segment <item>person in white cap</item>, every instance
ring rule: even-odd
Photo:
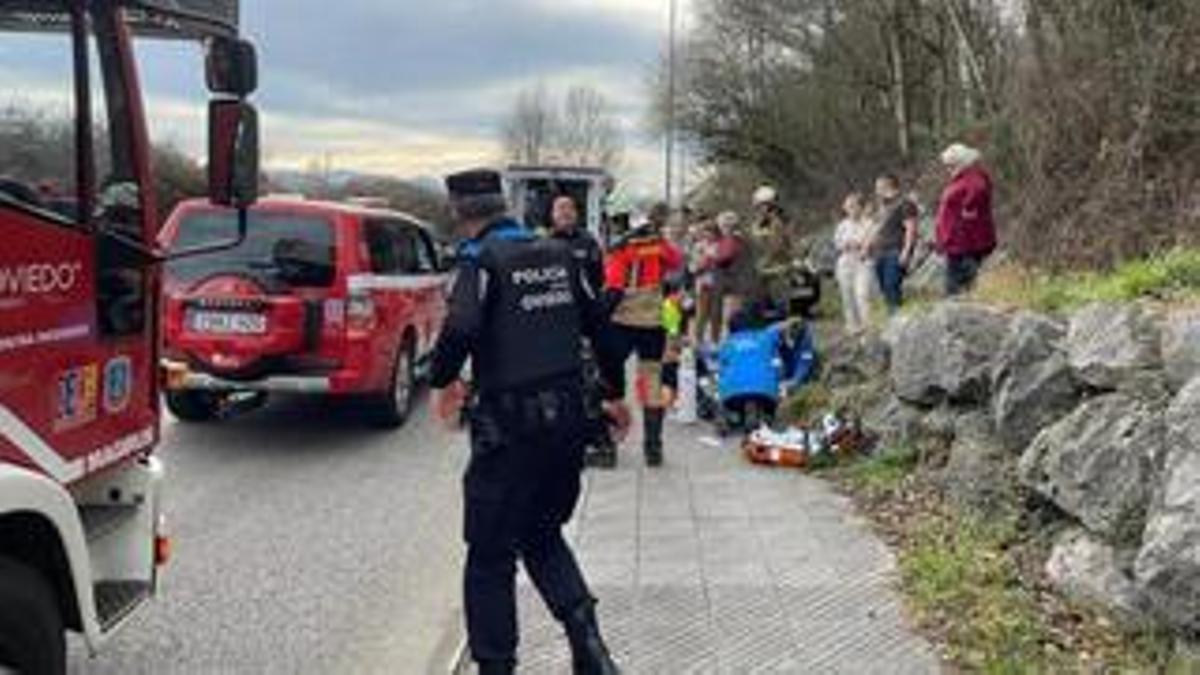
[[[949,147],[941,154],[941,161],[952,177],[942,195],[937,215],[936,246],[947,259],[945,286],[947,296],[955,296],[970,290],[973,286],[984,261],[997,247],[997,238],[992,207],[993,187],[991,176],[981,165],[982,155],[978,150],[957,142]]]

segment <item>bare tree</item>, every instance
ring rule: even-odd
[[[624,150],[624,139],[614,112],[606,97],[596,89],[586,86],[574,86],[568,92],[565,99],[561,124],[557,137],[556,151],[564,161],[583,166],[599,166],[614,170],[619,163]]]
[[[1006,246],[1017,258],[1044,264],[1100,265],[1188,240],[1187,231],[1200,231],[1179,215],[1191,212],[1200,167],[1200,103],[1193,83],[1200,73],[1195,46],[1200,43],[1200,2],[1191,0],[698,0],[698,17],[682,48],[676,111],[678,130],[723,177],[743,172],[777,183],[796,211],[823,222],[846,189],[860,187],[881,170],[926,177],[926,198],[934,199],[942,181],[934,158],[947,143],[961,140],[981,147],[996,174]],[[666,117],[666,77],[653,81],[658,127]]]
[[[544,160],[553,142],[558,126],[558,119],[552,102],[543,84],[539,84],[535,87],[523,90],[518,94],[510,116],[505,122],[502,130],[506,156],[511,161],[520,163],[537,164]]]
[[[562,100],[561,111],[558,104],[559,99],[541,84],[523,90],[518,94],[511,112],[502,129],[505,155],[510,162],[537,164],[554,162],[616,169],[620,162],[624,151],[624,137],[617,115],[606,97],[593,87],[582,85],[571,87]]]

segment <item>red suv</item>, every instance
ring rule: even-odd
[[[447,279],[427,227],[417,219],[399,212],[291,198],[263,200],[250,211],[246,239],[238,247],[218,253],[179,259],[167,264],[164,310],[166,404],[173,414],[184,421],[205,421],[263,403],[270,391],[363,396],[381,425],[401,427],[411,410],[415,388],[446,314]],[[236,214],[197,200],[180,205],[163,230],[164,244],[176,252],[227,239],[237,231]]]

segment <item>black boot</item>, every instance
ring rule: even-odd
[[[499,660],[497,661],[482,661],[478,663],[478,675],[513,675],[515,672],[515,662],[508,660]]]
[[[662,434],[665,411],[661,409],[649,409],[644,409],[644,450],[647,466],[658,467],[663,464],[663,447]]]
[[[593,468],[617,468],[617,444],[612,442],[611,437],[604,440],[596,442],[595,447],[588,447],[588,453],[584,459],[584,464]]]
[[[601,635],[595,613],[594,602],[589,601],[572,612],[564,622],[572,654],[573,671],[574,675],[620,675],[620,671],[610,654]]]
[[[610,443],[604,443],[589,449],[586,458],[586,466],[593,468],[608,469],[612,469],[616,468],[618,462],[616,446]]]

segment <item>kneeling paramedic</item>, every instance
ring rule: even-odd
[[[515,564],[519,557],[554,617],[563,624],[572,649],[574,673],[607,675],[619,672],[602,640],[594,609],[595,601],[560,530],[571,516],[579,496],[585,437],[581,341],[585,336],[598,345],[606,344],[606,320],[597,289],[592,289],[563,242],[538,238],[507,216],[498,173],[482,170],[453,175],[447,179],[452,205],[467,241],[460,247],[460,262],[445,326],[434,351],[431,372],[437,414],[445,421],[457,420],[468,394],[458,375],[469,357],[473,373],[472,401],[467,415],[471,437],[471,459],[464,478],[465,536],[468,548],[465,576],[466,619],[471,653],[483,674],[514,672],[518,639],[515,590]],[[628,430],[629,412],[620,401],[624,386],[621,365],[599,348],[600,364],[608,388],[606,409],[620,437]]]

